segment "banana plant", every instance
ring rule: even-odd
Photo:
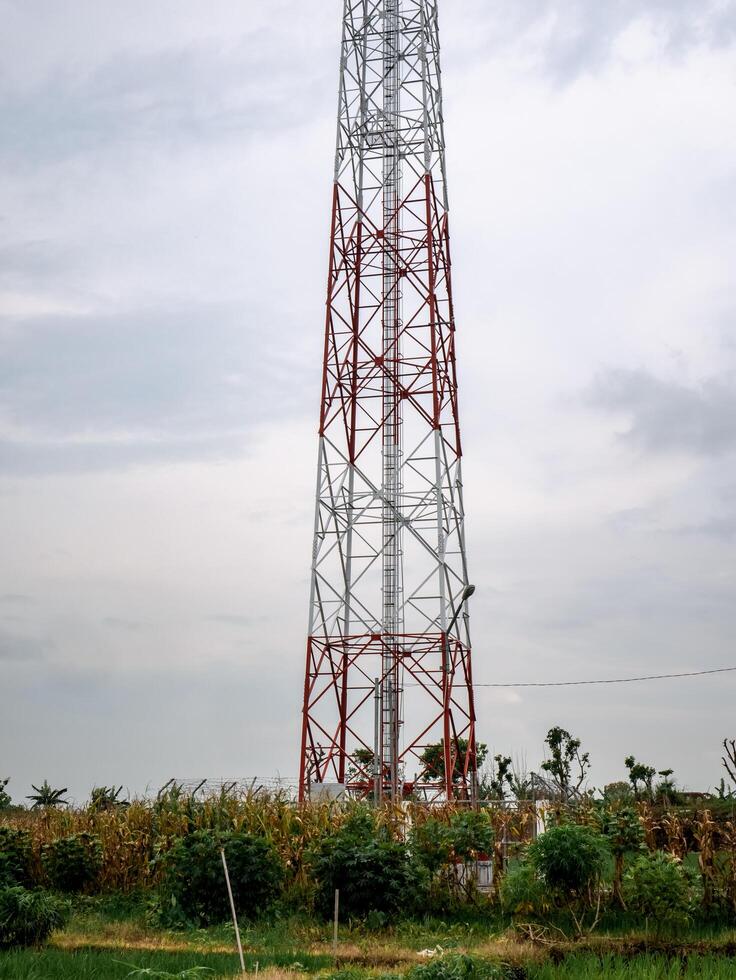
[[[46,779],[39,788],[35,784],[31,784],[36,793],[28,796],[26,798],[33,801],[31,809],[52,808],[69,805],[69,801],[63,798],[68,788],[56,789],[52,788]]]

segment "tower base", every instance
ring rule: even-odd
[[[308,637],[299,790],[301,801],[310,797],[333,798],[341,794],[360,799],[412,798],[429,801],[458,800],[474,802],[477,779],[475,727],[470,650],[455,637],[442,633],[416,634],[365,634],[342,638]],[[396,763],[381,757],[380,721],[383,709],[378,699],[389,682],[385,667],[387,661],[393,665],[388,672],[396,678],[401,720]],[[374,733],[373,745],[365,741],[366,733]]]

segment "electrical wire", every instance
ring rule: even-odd
[[[537,682],[505,683],[474,683],[473,688],[513,688],[573,686],[629,683],[646,681],[709,675],[736,671],[736,666],[687,672],[617,678],[581,680]]]

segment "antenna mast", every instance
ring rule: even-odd
[[[345,790],[356,796],[474,799],[476,779],[475,719],[472,683],[461,466],[440,68],[437,0],[344,0],[337,139],[333,190],[312,567],[300,766],[300,795]]]

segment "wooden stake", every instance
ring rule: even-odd
[[[339,903],[339,889],[335,890],[334,914],[333,937],[333,955],[335,959],[337,958],[338,938]]]
[[[235,932],[241,967],[242,975],[246,975],[243,951],[241,941],[235,906],[224,849],[225,848],[221,848],[221,856],[229,899]]]

